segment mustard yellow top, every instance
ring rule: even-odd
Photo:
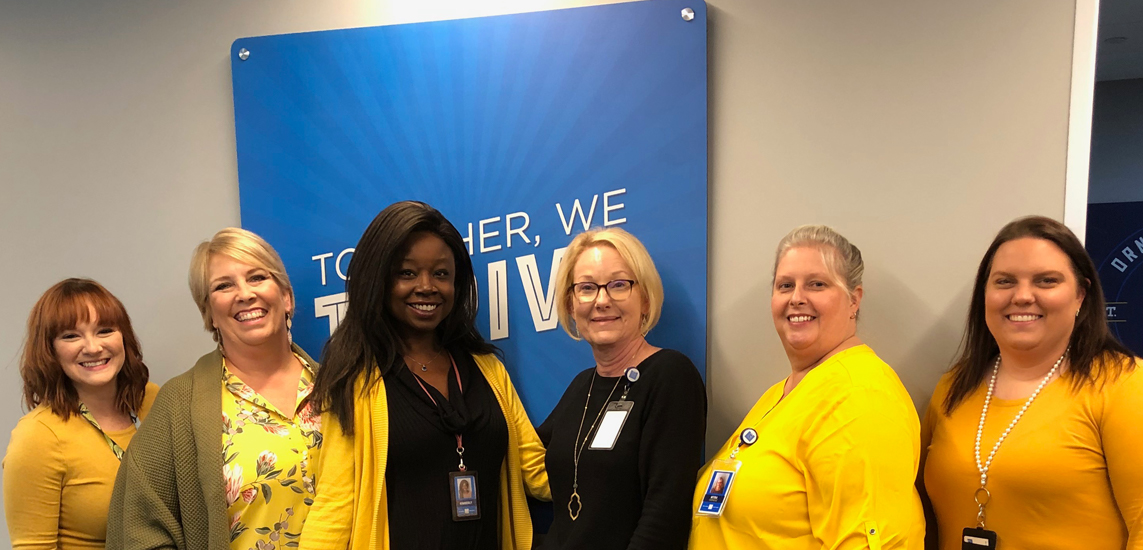
[[[309,403],[302,404],[313,388],[313,371],[303,358],[297,357],[304,367],[299,380],[294,410],[287,416],[226,368],[223,360],[222,397],[222,439],[223,471],[232,550],[283,548],[285,544],[298,539],[315,495],[315,486],[309,463],[311,455],[321,445],[320,420]]]
[[[1113,380],[1102,377],[1074,392],[1066,375],[1047,384],[999,448],[989,469],[987,487],[993,497],[986,508],[986,528],[997,532],[999,549],[1011,550],[1083,549],[1088,550],[1143,550],[1143,377],[1137,360],[1136,369]],[[923,422],[924,484],[935,511],[941,550],[960,550],[962,529],[976,526],[977,509],[973,496],[981,483],[974,455],[974,444],[987,386],[987,380],[955,408],[950,416],[943,415],[943,403],[951,382],[951,375],[944,375],[933,395]],[[981,440],[982,461],[1027,399],[1003,400],[992,398]]]
[[[924,544],[924,517],[915,482],[919,458],[919,422],[914,405],[895,372],[868,347],[863,345],[842,351],[811,370],[787,396],[782,399],[784,380],[766,391],[732,435],[700,473],[691,510],[697,509],[711,478],[711,471],[738,446],[740,431],[751,426],[758,432],[758,442],[738,452],[741,467],[733,483],[721,517],[694,516],[689,546],[693,550],[723,550],[922,549]]]
[[[6,519],[13,549],[21,550],[40,549],[104,549],[108,510],[116,474],[120,464],[103,435],[77,413],[65,421],[43,404],[22,417],[13,431],[3,463],[3,488]],[[148,383],[143,403],[137,414],[139,420],[146,419],[159,388],[156,384]],[[121,448],[126,449],[137,430],[133,425],[124,430],[106,432]]]
[[[354,436],[346,436],[335,417],[323,415],[325,427],[322,449],[315,458],[318,494],[304,529],[300,545],[300,550],[389,550],[387,496],[384,486],[388,437],[387,398],[383,381],[377,381],[367,392],[359,378],[355,387]],[[545,466],[545,451],[503,366],[493,355],[473,356],[480,371],[492,388],[507,423],[509,435],[507,451],[500,475],[499,536],[502,550],[529,550],[532,543],[532,526],[524,492],[542,500],[551,500]]]

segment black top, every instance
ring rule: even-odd
[[[691,501],[702,456],[705,431],[706,399],[704,384],[694,364],[682,353],[664,348],[637,365],[642,377],[631,385],[624,378],[596,376],[585,416],[583,407],[596,369],[587,369],[576,376],[548,418],[536,431],[547,448],[546,463],[553,499],[554,521],[540,548],[550,550],[686,549],[691,523]],[[582,508],[575,522],[569,517],[568,504],[572,492],[574,440],[583,417],[583,437],[592,442],[587,432],[614,387],[613,402],[630,386],[626,399],[634,404],[612,451],[584,449],[579,462],[578,482]]]
[[[434,405],[400,357],[383,379],[387,395],[389,428],[386,474],[389,539],[393,550],[498,550],[498,512],[501,466],[505,458],[508,441],[508,427],[493,391],[470,355],[462,352],[452,352],[464,389],[462,396],[454,374],[449,373],[449,397],[448,401],[426,381],[424,386],[440,406]],[[459,471],[456,435],[458,431],[463,435],[464,460],[469,472],[476,472],[481,519],[465,521],[453,521],[449,472]]]

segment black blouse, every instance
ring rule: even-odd
[[[551,414],[537,431],[547,449],[546,464],[553,498],[554,520],[540,547],[546,550],[686,549],[691,523],[691,501],[702,456],[705,432],[706,396],[702,380],[694,364],[680,352],[663,349],[639,363],[640,379],[631,385],[624,378],[596,376],[585,415],[584,406],[595,369],[587,369],[576,376]],[[582,419],[581,443],[586,436],[590,445],[588,430],[599,411],[606,405],[608,394],[615,387],[611,400],[617,400],[629,385],[627,399],[634,405],[612,450],[583,450],[578,467],[578,492],[583,505],[577,520],[571,521],[567,504],[572,493],[574,441]]]
[[[449,400],[425,381],[424,386],[440,406],[435,405],[400,358],[383,378],[387,395],[389,427],[386,474],[389,540],[393,550],[499,550],[498,521],[501,466],[505,458],[508,441],[508,427],[493,391],[470,355],[452,351],[464,390],[462,395],[454,374],[449,373]],[[449,472],[459,471],[456,435],[458,431],[463,437],[464,461],[469,472],[476,471],[480,511],[480,520],[453,521]]]

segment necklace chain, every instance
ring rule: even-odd
[[[568,507],[569,515],[574,522],[577,518],[583,506],[578,491],[578,464],[583,451],[587,445],[587,441],[599,420],[606,406],[623,378],[617,379],[615,384],[589,428],[581,443],[580,438],[588,407],[596,375],[593,371],[585,405],[577,431],[576,438],[573,442],[573,492],[569,500]],[[573,511],[573,502],[576,507]]]
[[[425,362],[422,362],[418,360],[410,354],[406,354],[405,357],[412,360],[415,363],[420,366],[421,372],[427,372],[428,368],[428,364],[430,364],[438,358],[444,350],[443,345],[432,358]]]
[[[1070,345],[1055,363],[1009,424],[1001,434],[986,459],[982,464],[980,448],[985,422],[993,394],[1001,360],[1001,356],[997,357],[989,383],[976,435],[974,448],[975,460],[980,476],[980,487],[975,498],[979,507],[978,514],[978,525],[983,528],[984,521],[984,507],[990,498],[990,493],[986,490],[987,477],[991,464],[999,448],[1032,403],[1055,374],[1070,350]],[[981,494],[983,490],[983,501]]]
[[[586,434],[581,433],[584,423],[598,369],[598,364],[597,369],[593,370],[581,419],[573,445],[573,492],[569,498],[568,507],[569,515],[574,522],[582,510],[582,502],[578,493],[578,464],[583,451],[587,446],[587,441],[619,385],[625,379],[621,374],[605,400],[603,405],[590,426]],[[627,363],[633,362],[642,346],[638,346]],[[581,434],[583,437],[581,443]]]

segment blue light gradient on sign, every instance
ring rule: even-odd
[[[584,227],[610,225],[630,230],[647,245],[664,279],[666,302],[661,323],[648,335],[652,344],[681,350],[705,373],[707,253],[706,5],[663,0],[494,17],[238,39],[231,51],[242,225],[264,236],[282,255],[298,296],[293,338],[310,353],[317,355],[345,307],[343,275],[363,230],[381,209],[396,200],[419,199],[439,208],[468,239],[480,290],[479,330],[505,352],[506,364],[534,423],[546,417],[575,373],[594,365],[588,344],[571,340],[557,325],[550,281],[554,258]],[[679,16],[685,6],[696,12],[692,22]]]

